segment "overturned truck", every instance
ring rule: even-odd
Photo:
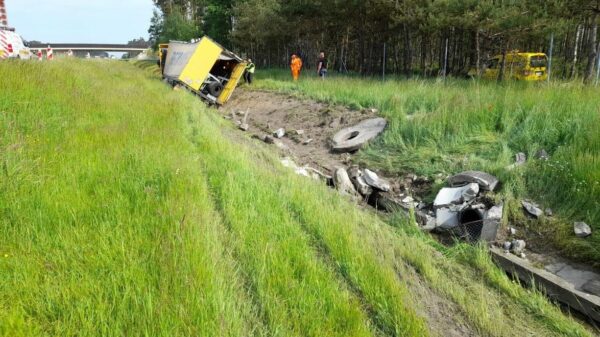
[[[172,41],[167,45],[161,45],[159,63],[164,80],[173,86],[182,85],[200,97],[209,104],[221,105],[226,103],[230,98],[245,70],[246,64],[241,58],[207,37],[203,37],[199,42],[191,43]]]

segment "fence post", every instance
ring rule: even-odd
[[[550,45],[548,58],[548,62],[547,79],[549,83],[551,79],[552,65],[553,51],[554,43],[554,34],[552,31],[550,39]]]
[[[383,48],[383,52],[382,69],[382,80],[385,81],[386,71],[386,58],[387,60],[386,53],[386,44],[384,41]]]

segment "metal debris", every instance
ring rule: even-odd
[[[473,183],[479,184],[482,189],[490,191],[494,191],[496,188],[499,182],[497,178],[487,173],[478,171],[466,171],[453,176],[448,179],[449,184],[454,187],[458,186],[462,186],[466,184]]]
[[[366,183],[376,189],[386,192],[390,190],[390,185],[388,181],[379,177],[377,174],[367,169],[366,168],[363,172],[363,176]]]
[[[446,207],[452,205],[456,205],[461,204],[467,201],[473,200],[479,192],[479,185],[475,183],[472,183],[465,186],[456,188],[442,188],[439,193],[438,193],[434,202],[434,208],[439,208]]]

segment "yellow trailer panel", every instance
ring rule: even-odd
[[[194,90],[199,90],[208,76],[213,66],[219,58],[223,50],[220,46],[205,36],[200,42],[191,58],[179,76],[179,80],[187,85]]]
[[[242,62],[237,65],[234,70],[227,84],[224,88],[223,91],[217,100],[218,104],[225,104],[230,98],[237,86],[246,69],[246,63]]]

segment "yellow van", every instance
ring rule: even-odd
[[[517,52],[511,52],[506,54],[506,59],[504,73],[504,79],[509,79],[531,81],[540,81],[547,80],[547,56],[543,53]],[[502,66],[502,55],[498,55],[487,61],[482,77],[486,79],[495,80],[498,78],[499,72]]]

